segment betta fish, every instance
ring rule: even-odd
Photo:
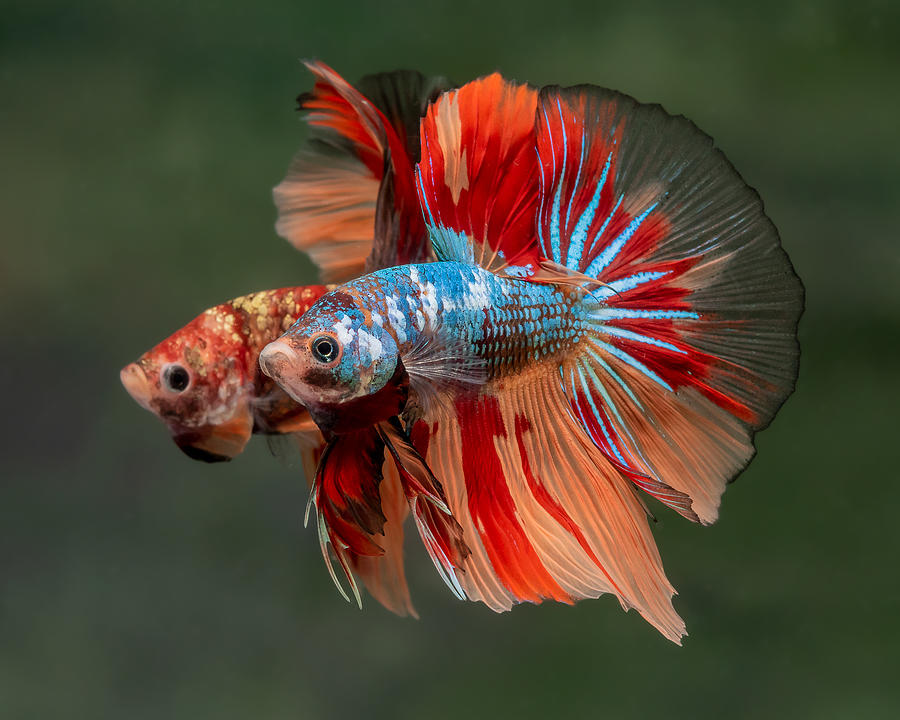
[[[356,90],[323,63],[307,63],[318,80],[312,92],[298,97],[299,108],[316,134],[294,160],[285,180],[273,190],[279,217],[275,229],[294,246],[309,253],[326,282],[345,281],[374,268],[430,259],[430,246],[415,194],[413,168],[419,152],[418,125],[426,106],[448,85],[441,78],[428,78],[408,70],[363,77]],[[229,460],[243,450],[252,432],[271,434],[317,432],[303,409],[258,371],[258,352],[294,322],[327,289],[322,284],[253,293],[209,309],[128,366],[121,373],[122,382],[136,401],[164,421],[178,446],[192,457],[208,461]]]
[[[329,291],[259,357],[263,370],[306,408],[327,439],[311,492],[324,554],[329,544],[352,587],[352,554],[379,556],[381,464],[391,458],[421,537],[439,573],[456,594],[502,612],[521,602],[573,602],[610,593],[676,643],[686,634],[649,525],[648,495],[695,523],[714,523],[724,488],[752,459],[754,433],[767,425],[794,387],[798,364],[797,326],[804,299],[801,285],[760,200],[709,137],[689,121],[615,91],[592,86],[530,88],[494,75],[445,93],[430,106],[421,124],[421,157],[416,167],[417,195],[438,262],[381,269]]]
[[[413,169],[419,153],[419,121],[430,101],[450,85],[442,78],[427,78],[412,70],[368,75],[354,88],[323,63],[307,63],[317,80],[313,91],[297,99],[314,133],[309,145],[295,157],[284,181],[273,190],[279,214],[276,230],[294,246],[309,253],[325,281],[341,282],[378,267],[431,260],[431,248],[418,204]],[[295,436],[305,467],[314,469],[323,441],[308,412],[259,370],[258,352],[292,325],[327,289],[323,284],[256,292],[210,308],[121,371],[121,382],[136,401],[164,422],[177,446],[190,457],[209,462],[231,460],[244,449],[252,433]],[[392,610],[412,612],[401,563],[391,572],[369,558],[359,558],[354,563],[375,596]],[[396,527],[388,538],[402,554],[402,521],[406,514],[404,497],[397,495],[398,502],[386,496],[385,511]]]

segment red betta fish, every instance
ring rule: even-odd
[[[642,494],[650,495],[693,522],[713,523],[727,482],[743,470],[754,454],[753,435],[768,424],[795,384],[803,289],[759,200],[712,141],[689,121],[616,92],[591,86],[534,90],[493,75],[442,95],[422,120],[418,194],[438,261],[379,270],[328,292],[259,357],[262,366],[291,396],[303,402],[331,441],[320,461],[313,492],[322,543],[331,543],[349,578],[348,552],[378,555],[380,464],[390,454],[433,563],[457,594],[500,611],[520,602],[574,601],[610,593],[676,643],[686,633],[650,529]]]
[[[409,70],[366,76],[355,89],[323,63],[307,63],[317,80],[313,91],[297,99],[313,132],[309,145],[296,156],[284,181],[273,191],[279,214],[276,229],[294,246],[309,253],[327,281],[344,281],[369,270],[393,264],[428,261],[432,254],[415,192],[413,167],[419,155],[418,123],[426,107],[448,84],[440,78],[428,78]],[[287,329],[327,288],[322,284],[253,293],[210,308],[121,371],[121,381],[133,398],[165,423],[176,444],[190,457],[209,462],[230,460],[243,450],[252,433],[296,436],[311,479],[323,438],[305,410],[259,370],[258,355],[261,349]],[[354,558],[354,566],[378,600],[401,615],[413,611],[402,569],[402,522],[406,512],[403,494],[390,495],[394,475],[389,474],[383,512],[389,521],[384,542],[392,548],[388,558]]]

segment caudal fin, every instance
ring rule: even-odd
[[[714,522],[724,485],[743,469],[754,453],[752,434],[768,424],[795,384],[798,356],[796,328],[803,301],[802,287],[756,192],[746,184],[711,139],[685,118],[669,116],[659,105],[645,105],[614,91],[587,87],[542,89],[539,102],[537,146],[542,172],[538,235],[545,256],[568,270],[597,280],[585,285],[584,314],[593,328],[578,354],[562,366],[562,382],[573,411],[598,447],[642,488],[687,517],[707,523]]]

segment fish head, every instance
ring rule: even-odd
[[[230,304],[212,308],[122,369],[120,375],[121,383],[137,403],[157,416],[167,427],[176,445],[190,457],[208,462],[228,461],[243,450],[253,431],[252,391],[255,372],[255,356],[249,359],[243,320]]]
[[[305,406],[323,431],[343,432],[364,427],[397,414],[403,409],[408,397],[408,378],[401,362],[396,339],[377,320],[377,315],[364,307],[351,293],[338,289],[324,296],[283,335],[262,350],[259,361],[262,370],[273,379],[295,400]]]

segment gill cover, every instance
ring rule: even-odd
[[[360,308],[351,294],[341,291],[335,291],[325,295],[277,341],[269,344],[260,355],[260,367],[295,399],[307,407],[320,427],[331,428],[335,422],[326,417],[325,409],[341,406],[343,415],[348,412],[348,403],[362,403],[367,409],[373,402],[377,404],[390,395],[394,403],[405,402],[405,395],[396,391],[407,382],[395,338],[379,324],[371,321],[371,313]],[[322,341],[338,346],[333,360],[315,351]],[[389,414],[376,419],[385,419]]]

